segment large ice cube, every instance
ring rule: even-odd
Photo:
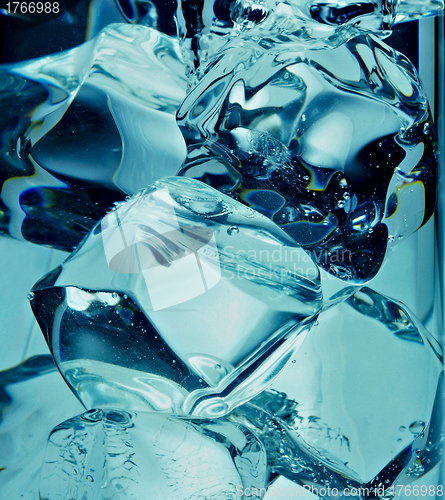
[[[389,36],[394,23],[439,13],[443,6],[443,0],[427,0],[378,1],[336,0],[329,1],[311,0],[237,0],[229,4],[215,0],[181,0],[178,4],[177,18],[178,32],[191,81],[196,82],[202,76],[206,66],[210,64],[215,55],[227,41],[241,35],[259,41],[262,46],[282,50],[295,50],[295,45],[303,45],[307,48],[330,48],[337,47],[355,36],[365,33],[371,33],[382,38]]]
[[[375,276],[386,257],[387,250],[410,235],[429,219],[434,209],[436,198],[437,152],[428,104],[415,68],[405,57],[372,37],[363,35],[349,41],[340,47],[328,50],[309,50],[300,44],[283,51],[282,47],[244,36],[230,38],[203,71],[200,81],[188,94],[178,111],[177,118],[188,147],[188,156],[180,175],[198,178],[271,218],[307,250],[318,265],[342,279],[364,282]]]
[[[443,439],[441,410],[442,386],[439,381],[443,368],[441,347],[409,310],[403,304],[379,294],[367,287],[321,313],[304,345],[269,388],[249,403],[254,410],[246,406],[236,412],[243,415],[243,421],[251,421],[261,432],[260,436],[267,442],[269,433],[258,421],[276,421],[279,429],[284,430],[283,445],[287,451],[280,454],[278,440],[270,438],[268,457],[277,471],[292,479],[311,481],[309,472],[314,472],[319,480],[327,475],[314,469],[305,456],[315,449],[323,465],[337,471],[361,484],[379,485],[377,477],[388,479],[387,488],[395,481],[402,470],[406,469],[399,481],[420,476],[435,466],[441,460],[437,453]],[[416,476],[415,461],[419,459],[423,469]],[[299,462],[305,466],[297,471]],[[261,411],[265,411],[268,415],[260,416]]]
[[[99,219],[118,201],[162,177],[176,174],[185,157],[185,145],[175,121],[175,113],[185,94],[186,81],[177,41],[152,29],[141,26],[112,25],[103,30],[98,37],[75,49],[38,59],[0,67],[0,75],[8,82],[0,98],[3,111],[0,117],[0,170],[1,174],[0,233],[71,252]]]
[[[114,410],[92,410],[59,424],[52,432],[48,441],[40,482],[40,499],[45,500],[105,500],[111,498],[134,500],[148,499],[167,500],[209,499],[232,500],[246,497],[238,492],[253,488],[264,489],[266,478],[266,457],[263,447],[256,437],[244,427],[223,420],[207,421],[182,420],[146,413],[132,413]]]
[[[33,287],[31,304],[60,370],[71,387],[87,408],[108,407],[136,410],[140,409],[206,416],[222,415],[263,389],[300,345],[321,307],[319,272],[309,257],[286,233],[264,216],[196,180],[175,177],[165,179],[142,191],[107,215],[64,264],[45,277]]]

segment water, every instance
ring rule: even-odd
[[[437,185],[437,147],[434,127],[423,87],[411,62],[381,42],[393,22],[434,13],[441,3],[355,4],[329,5],[313,2],[236,1],[230,10],[219,4],[182,2],[178,11],[179,41],[162,33],[159,3],[118,3],[119,17],[146,25],[109,25],[97,38],[69,52],[0,67],[2,85],[1,188],[0,224],[5,235],[73,253],[67,260],[40,279],[27,295],[65,384],[46,353],[0,373],[0,480],[7,498],[101,500],[108,498],[268,498],[279,483],[310,487],[319,498],[346,496],[392,498],[401,487],[407,499],[414,486],[436,487],[443,448],[441,317],[435,263],[434,215]],[[105,21],[93,16],[93,31]]]

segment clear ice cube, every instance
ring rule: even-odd
[[[176,174],[185,158],[185,145],[175,121],[175,112],[185,95],[186,81],[177,41],[152,29],[142,26],[121,25],[108,26],[94,39],[72,50],[33,60],[0,67],[0,76],[8,82],[0,97],[3,112],[0,117],[0,169],[1,175],[0,232],[15,238],[71,252],[99,219],[118,201],[162,177]]]
[[[108,214],[68,259],[33,287],[31,305],[62,375],[87,408],[109,407],[133,410],[153,410],[210,417],[222,415],[259,392],[275,377],[294,351],[298,349],[321,307],[322,298],[318,270],[309,257],[286,233],[264,216],[196,180],[176,177],[164,179],[143,190]]]
[[[272,468],[291,479],[311,483],[313,476],[320,482],[330,476],[320,468],[327,467],[362,485],[370,484],[377,488],[379,477],[389,479],[385,486],[389,487],[397,480],[401,485],[406,480],[412,481],[415,475],[410,473],[419,457],[426,473],[441,461],[437,451],[443,443],[443,417],[441,408],[442,388],[440,381],[443,371],[441,347],[435,339],[405,306],[368,288],[364,288],[348,298],[324,310],[301,348],[275,381],[263,393],[233,413],[241,416],[241,422],[251,422],[260,432],[259,437],[264,441]],[[320,463],[317,470],[308,458],[315,449]],[[284,443],[280,452],[280,439]]]
[[[388,250],[422,226],[433,213],[436,200],[437,148],[426,97],[414,66],[401,54],[369,35],[358,36],[335,49],[309,50],[300,43],[284,48],[251,37],[241,36],[228,39],[207,66],[203,64],[199,81],[188,94],[178,111],[177,119],[187,144],[188,156],[180,174],[202,180],[267,216],[281,227],[309,252],[318,266],[342,279],[363,283],[374,277],[384,261]]]
[[[439,13],[444,4],[442,0],[438,0],[366,1],[347,0],[343,1],[297,0],[282,1],[266,0],[237,0],[230,4],[213,0],[202,0],[197,2],[190,0],[182,0],[178,3],[177,20],[179,37],[182,45],[183,55],[191,82],[195,83],[199,80],[217,52],[231,39],[242,36],[258,41],[263,47],[294,50],[296,45],[312,48],[334,48],[363,33],[370,33],[381,38],[390,36],[392,24]]]
[[[245,497],[238,493],[251,488],[264,489],[266,478],[266,456],[262,445],[254,435],[244,427],[224,420],[206,421],[183,420],[146,413],[133,413],[110,409],[90,411],[61,423],[50,433],[41,474],[39,491],[41,500],[105,500],[111,498],[134,500],[148,499],[169,500],[209,499],[232,500]]]

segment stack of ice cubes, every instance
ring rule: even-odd
[[[118,2],[119,15],[129,22],[109,25],[88,42],[69,51],[0,68],[8,82],[3,99],[1,214],[2,232],[12,237],[73,253],[34,285],[28,298],[60,374],[87,411],[56,426],[49,437],[39,481],[39,499],[50,500],[271,498],[274,485],[286,484],[290,495],[309,490],[321,499],[380,497],[386,499],[420,481],[437,481],[444,436],[442,415],[443,365],[439,317],[434,292],[434,235],[432,227],[437,195],[437,139],[428,102],[415,67],[406,57],[382,42],[395,22],[433,14],[443,6],[438,2],[337,2],[256,0],[177,2],[177,37],[156,24],[167,8],[152,2]],[[90,11],[90,23],[100,27],[100,19]],[[18,105],[10,97],[19,91]]]

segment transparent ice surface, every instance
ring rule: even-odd
[[[365,484],[370,481],[392,460],[408,446],[423,432],[432,419],[434,402],[436,398],[436,412],[440,411],[441,386],[437,384],[442,370],[442,350],[438,343],[406,307],[366,287],[323,312],[302,347],[280,375],[268,388],[272,393],[266,392],[256,398],[253,404],[269,411],[282,421],[283,428],[292,429],[296,440],[300,439],[341,466],[347,464],[351,477]],[[279,457],[280,468],[287,460],[292,464],[292,455]],[[441,416],[436,415],[436,428]]]
[[[203,416],[223,415],[264,388],[300,345],[321,307],[322,300],[318,270],[304,251],[266,217],[195,180],[176,177],[160,181],[140,192],[108,214],[63,265],[51,272],[34,286],[30,296],[32,307],[58,365],[67,382],[87,408],[108,407],[134,410],[145,409]]]
[[[244,39],[251,39],[271,48],[292,49],[292,45],[303,45],[307,48],[334,48],[363,33],[372,33],[382,38],[390,36],[392,24],[436,14],[443,8],[443,0],[419,1],[414,0],[366,1],[359,2],[354,0],[336,1],[298,0],[237,0],[230,4],[213,0],[202,0],[196,3],[189,0],[181,0],[178,4],[177,20],[179,37],[181,41],[188,74],[193,82],[201,77],[205,68],[212,60],[217,52],[231,39],[244,35]]]
[[[72,250],[93,225],[113,204],[157,177],[151,166],[162,165],[160,175],[175,175],[185,156],[185,147],[174,121],[173,115],[185,94],[184,66],[180,61],[177,42],[160,36],[160,43],[154,43],[158,36],[140,27],[130,26],[119,26],[107,31],[103,40],[111,35],[114,41],[98,60],[95,71],[84,73],[91,57],[90,50],[96,42],[80,48],[66,66],[65,54],[23,65],[24,71],[31,67],[31,74],[10,76],[9,67],[4,75],[5,86],[11,84],[13,88],[9,94],[5,91],[1,106],[7,119],[1,130],[5,131],[2,155],[2,182],[0,222],[4,232],[19,239],[27,239],[37,243]],[[373,90],[367,97],[374,101],[371,105],[373,112],[368,114],[365,106],[358,105],[366,119],[376,116],[374,112],[381,103],[397,115],[399,121],[408,115],[408,122],[414,116],[423,127],[419,127],[420,135],[406,135],[407,127],[402,123],[404,129],[393,127],[398,134],[392,133],[385,145],[395,145],[403,150],[404,158],[398,164],[398,170],[391,181],[388,193],[396,194],[397,198],[388,197],[384,201],[386,222],[388,229],[388,248],[418,228],[428,217],[425,203],[432,202],[435,182],[430,174],[436,167],[429,165],[422,169],[435,152],[434,139],[429,118],[423,123],[421,118],[426,102],[415,75],[403,61],[384,49],[380,41],[369,42],[369,38],[362,36],[364,57],[360,52],[360,67],[365,77],[358,96],[352,86],[341,90],[350,97],[355,95],[351,102],[351,112],[347,117],[352,119],[357,102],[363,103],[363,83],[377,84],[377,90],[383,92],[376,97]],[[43,357],[5,371],[0,376],[2,414],[3,420],[0,429],[0,479],[3,483],[2,496],[13,499],[18,498],[37,499],[36,484],[39,466],[42,460],[46,435],[53,426],[79,411],[72,412],[75,400],[67,389],[63,391],[60,378],[56,379],[56,373],[45,374],[47,369],[51,366],[47,357]],[[267,401],[259,408],[254,406],[255,401],[239,409],[233,415],[243,415],[243,410],[253,422],[251,429],[261,435],[269,454],[269,466],[273,468],[272,481],[278,473],[286,475],[298,484],[337,484],[341,487],[362,484],[363,477],[371,477],[374,470],[378,470],[379,449],[372,458],[368,448],[361,446],[364,451],[362,464],[355,453],[350,466],[341,462],[343,458],[336,447],[338,443],[336,430],[319,420],[311,422],[312,430],[306,430],[305,439],[284,424],[286,417],[280,405],[276,405],[276,393],[270,391],[260,394]],[[258,34],[265,35],[270,46],[286,41],[288,49],[293,42],[303,40],[315,48],[338,45],[361,29],[371,25],[383,28],[393,13],[383,13],[381,3],[342,4],[304,4],[315,6],[311,14],[318,15],[317,25],[310,29],[298,29],[301,25],[300,20],[289,19],[289,8],[294,13],[303,6],[303,2],[280,3],[283,10],[270,14],[272,2],[242,2],[232,3],[231,10],[217,3],[195,2],[196,10],[211,5],[206,14],[219,10],[218,21],[229,19],[228,26],[231,31],[234,26],[239,40],[247,35],[253,39]],[[408,428],[399,432],[403,433],[402,444],[409,443],[367,483],[376,491],[381,484],[424,484],[432,486],[442,483],[437,476],[437,464],[443,451],[443,418],[434,405],[429,419],[413,421]],[[434,324],[436,332],[442,333],[443,328],[432,305],[437,293],[432,284],[431,273],[436,273],[431,252],[416,251],[422,248],[422,241],[413,245],[412,237],[399,248],[407,249],[405,253],[386,252],[390,257],[382,268],[395,267],[401,275],[391,283],[381,280],[381,269],[369,286],[374,291],[379,290],[374,284],[380,283],[380,292],[398,299],[395,303],[400,310],[407,311],[404,303],[409,303],[423,324]],[[77,321],[79,314],[85,314],[84,305],[92,306],[86,318],[102,329],[104,318],[114,331],[122,319],[127,328],[124,333],[134,333],[128,326],[129,313],[139,317],[140,306],[113,287],[104,291],[77,287],[69,287],[71,304],[82,309],[70,311]],[[288,159],[287,152],[275,139],[275,129],[281,127],[273,125],[272,139],[261,130],[253,130],[250,139],[254,154],[252,164],[257,167],[255,156],[260,158],[258,180],[263,182],[261,168],[270,166],[266,162],[279,163]],[[218,146],[212,145],[211,155],[217,151],[218,162],[212,161],[209,170],[204,170],[210,165],[204,165],[199,178],[225,192],[234,183],[241,183],[241,179],[236,170],[227,168],[233,158],[226,158],[227,151],[218,151]],[[307,134],[301,141],[310,157],[312,147],[316,158],[320,158],[320,146],[334,127],[345,130],[345,119],[341,116],[345,108],[338,114],[326,112],[329,118],[318,123],[314,118],[311,124],[313,134]],[[282,200],[270,190],[253,193],[240,200],[270,218]],[[442,4],[432,2],[400,2],[396,21],[430,14]],[[345,62],[342,56],[329,60],[335,51],[321,51],[313,58],[325,77],[332,73],[336,82],[344,82],[345,76],[339,79],[337,73]],[[193,55],[205,62],[227,42],[213,30],[208,38],[201,36],[199,50]],[[340,295],[325,294],[325,299],[329,301],[325,306],[338,302],[332,309],[345,306],[356,291],[356,287],[347,287],[329,279],[324,279],[324,289],[328,283],[336,291],[340,290]],[[370,229],[374,232],[375,208],[379,204],[371,197],[376,206],[366,206],[354,219],[353,230],[363,232]],[[374,295],[372,299],[385,306],[374,308],[383,313],[381,322],[375,314],[366,319],[379,324],[379,329],[386,328],[393,335],[393,316],[386,314],[387,306],[384,300],[380,300],[381,294]],[[149,68],[144,68],[143,75],[146,79],[138,79],[138,69],[150,54],[152,46],[163,47],[153,58],[159,62],[159,53],[168,62],[166,71],[155,64]],[[202,263],[197,247],[211,249],[213,244],[209,232],[204,231],[199,242],[195,239],[189,252],[181,252],[181,260],[194,253],[196,262]],[[156,27],[156,15],[151,7],[144,13],[144,2],[134,2],[135,21]],[[209,366],[201,357],[193,360],[193,369],[198,368],[204,379],[215,381],[215,364]],[[424,398],[428,405],[432,402],[429,374],[414,364],[414,371],[419,370],[419,381],[428,380],[425,392],[420,391],[414,396]],[[127,343],[122,350],[135,365],[143,358],[137,342]],[[6,352],[12,343],[11,337],[24,318],[17,318],[17,325],[5,332],[8,336],[7,344],[3,344],[2,358],[9,359]],[[321,150],[322,156],[329,156],[331,147],[336,159],[341,153],[332,139]],[[113,365],[112,370],[104,370],[103,380],[107,383],[119,374],[120,380],[126,380]],[[150,78],[157,66],[159,79],[166,79],[170,83],[161,89],[150,86],[158,80]],[[406,107],[399,114],[392,108],[394,85],[396,95]],[[345,382],[370,384],[374,381],[361,378],[362,365],[358,365],[354,380]],[[74,346],[100,352],[102,344],[95,342]],[[49,486],[53,495],[63,495],[67,492],[53,483]],[[314,210],[315,205],[311,204],[304,209],[319,222],[320,214]],[[36,343],[32,339],[21,352],[26,355],[33,352]],[[407,96],[406,75],[409,81],[413,74],[415,83],[411,86],[415,91]],[[402,314],[395,319],[396,331],[400,331],[400,324],[406,324],[406,319]],[[328,433],[330,439],[324,440],[316,437],[320,427]],[[380,409],[385,416],[391,416],[388,409],[394,408],[394,401],[389,401],[388,406]],[[369,151],[374,154],[383,152],[373,142]],[[33,374],[32,363],[36,360],[38,367],[33,375],[42,377],[26,379]],[[318,227],[331,224],[335,219],[327,217]],[[394,455],[383,444],[383,450],[387,458]],[[221,314],[221,323],[230,321],[230,316]],[[383,441],[378,428],[374,434],[378,442]],[[382,247],[378,245],[374,256],[382,256]],[[138,341],[140,323],[137,323],[134,338]],[[412,366],[405,366],[408,379],[412,374]],[[60,297],[56,297],[47,304],[51,309]],[[229,228],[231,236],[238,234],[234,225]],[[434,244],[430,237],[426,237],[426,248]],[[116,312],[122,313],[117,322],[111,319]],[[386,420],[382,425],[382,434],[387,435]],[[63,453],[69,453],[63,443],[58,449]],[[96,121],[101,124],[99,133],[93,128]],[[25,97],[24,101],[14,101],[11,96]],[[298,392],[301,388],[292,383],[291,390]],[[154,2],[159,12],[163,12],[160,2]],[[93,29],[99,29],[101,19],[97,19]],[[344,314],[344,324],[350,322],[349,314]],[[194,64],[193,59],[187,59],[190,71]],[[323,175],[316,171],[316,180],[323,180]],[[123,11],[123,2],[118,2],[115,7]],[[73,130],[77,142],[68,139]],[[167,292],[161,301],[160,305],[170,298]],[[43,392],[45,397],[37,401],[36,395]],[[150,39],[142,48],[138,41]],[[204,149],[197,152],[208,156],[209,150]],[[104,349],[101,354],[109,356],[111,350]],[[20,118],[17,129],[13,130],[16,118]],[[386,293],[386,289],[397,290],[396,294]],[[76,92],[80,79],[85,83]],[[86,143],[90,154],[83,154]],[[355,241],[354,249],[361,245],[361,241]],[[177,362],[175,358],[167,371],[171,374],[170,368]],[[366,10],[372,7],[377,17]],[[45,73],[40,81],[38,77],[41,70]],[[158,400],[162,402],[163,393],[161,389]],[[288,401],[280,394],[279,402]],[[97,457],[92,453],[87,457],[93,460]],[[165,137],[172,138],[166,147]],[[92,278],[97,270],[89,269]],[[62,68],[62,76],[57,73],[58,67]],[[35,120],[30,125],[24,118]],[[247,93],[243,101],[249,101],[250,97]],[[395,356],[399,367],[402,360]],[[218,25],[222,33],[226,26]],[[388,311],[392,314],[395,307],[391,306]],[[343,271],[336,261],[336,269]],[[393,366],[393,358],[386,365]],[[94,360],[94,369],[100,364]],[[363,444],[363,440],[357,439],[356,443]],[[356,430],[354,422],[349,428]],[[415,108],[410,108],[414,98]],[[345,183],[340,175],[340,185]],[[72,161],[72,169],[66,159]],[[271,421],[276,427],[268,427]],[[104,454],[111,452],[105,447]],[[202,73],[196,72],[194,76],[198,77]],[[129,400],[133,395],[128,390]],[[151,450],[144,450],[142,454],[146,454]],[[32,137],[41,139],[33,142]],[[221,167],[220,156],[224,158]],[[390,161],[386,165],[390,171]],[[363,370],[368,366],[363,362]],[[285,478],[279,476],[277,482]],[[403,143],[404,138],[411,142]],[[352,40],[348,46],[354,46]],[[102,168],[96,168],[99,162]],[[68,481],[75,481],[72,476]],[[164,92],[168,98],[163,99]],[[259,103],[249,102],[255,106]],[[23,134],[24,126],[27,133]],[[10,266],[4,262],[4,267]],[[343,277],[348,277],[347,271]]]
[[[177,118],[187,144],[188,156],[180,174],[202,180],[269,217],[308,251],[317,265],[341,279],[362,283],[374,277],[384,261],[389,250],[424,224],[433,212],[436,200],[437,148],[427,101],[415,68],[407,59],[372,36],[358,36],[334,49],[307,50],[301,43],[284,48],[242,35],[229,39],[208,64],[200,66],[199,81],[188,94],[178,111]]]
[[[138,500],[143,498],[165,500],[202,500],[206,499],[233,500],[246,497],[238,493],[248,488],[264,488],[266,483],[266,457],[263,446],[257,438],[244,427],[223,420],[207,421],[180,420],[147,413],[130,413],[117,410],[92,410],[60,424],[51,432],[45,454],[45,459],[41,474],[39,494],[41,500],[105,500],[111,498]]]
[[[2,78],[9,83],[0,96],[1,173],[0,231],[12,237],[64,250],[71,251],[102,216],[119,200],[163,176],[177,174],[185,156],[184,142],[175,122],[174,114],[185,94],[184,68],[179,58],[178,42],[148,27],[120,25],[108,26],[94,39],[72,50],[38,59],[0,67]]]

